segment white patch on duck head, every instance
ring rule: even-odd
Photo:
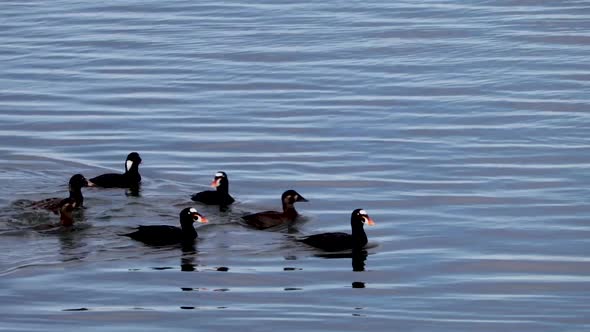
[[[194,208],[190,208],[189,210],[189,214],[192,214],[197,213],[197,210]]]
[[[127,160],[125,165],[126,167],[126,171],[129,171],[131,167],[132,167],[134,162],[131,160]]]
[[[216,174],[215,172],[215,177],[225,177],[225,174],[221,172],[217,172]]]
[[[365,210],[361,209],[358,213],[360,214],[358,215],[362,215],[365,216],[369,214],[365,211]]]

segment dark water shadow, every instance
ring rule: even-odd
[[[240,225],[246,228],[259,231],[270,232],[282,232],[288,234],[299,234],[300,232],[299,228],[311,220],[311,218],[304,216],[300,215],[293,221],[280,224],[267,228],[263,229],[259,229],[255,227],[248,224],[242,217],[250,214],[257,213],[257,212],[246,213],[242,212],[237,219],[236,222]]]
[[[195,242],[191,243],[185,243],[181,244],[181,248],[182,254],[180,260],[180,270],[184,272],[193,272],[197,271],[196,266],[195,260],[198,253],[195,247]]]
[[[140,185],[134,186],[126,189],[125,191],[125,195],[129,197],[141,197],[141,183]]]
[[[219,212],[222,213],[227,213],[231,211],[231,206],[227,205],[219,205]]]
[[[198,251],[195,246],[196,241],[188,241],[177,244],[163,245],[151,245],[142,243],[145,247],[169,251],[173,251],[180,250],[179,263],[180,271],[185,272],[198,272],[196,260],[198,256]],[[152,267],[153,270],[172,270],[176,268],[170,266],[164,266],[162,267]]]
[[[197,268],[198,264],[195,262],[198,256],[198,251],[196,248],[196,241],[193,240],[179,243],[162,245],[158,245],[146,243],[139,241],[131,241],[136,243],[145,250],[150,251],[148,250],[172,252],[178,251],[180,253],[179,258],[179,263],[180,271],[187,272],[193,272],[198,271]],[[154,266],[149,269],[160,271],[171,270],[177,269],[177,267],[169,266]],[[123,234],[119,234],[119,236],[124,236]],[[148,255],[148,252],[144,253]]]
[[[288,287],[283,289],[285,291],[302,291],[303,289],[304,288],[292,287]]]
[[[124,195],[128,197],[141,197],[142,187],[141,182],[139,185],[135,185],[131,187],[100,187],[96,186],[94,187],[90,187],[86,190],[96,192],[103,192],[101,191],[110,192],[119,192],[123,190]]]
[[[352,267],[353,272],[360,272],[365,271],[365,267],[368,254],[366,250],[353,250],[352,252],[330,253],[325,253],[313,255],[316,257],[319,257],[327,259],[344,259],[348,258],[351,259]]]
[[[65,227],[61,226],[61,230],[60,230],[58,235],[60,260],[63,262],[76,261],[85,259],[88,255],[90,251],[86,243],[86,239],[82,234],[82,232],[77,232],[75,226],[69,227]]]

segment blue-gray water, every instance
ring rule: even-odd
[[[590,3],[586,1],[331,1],[313,2],[263,1],[105,1],[3,1],[0,10],[0,330],[13,331],[190,331],[199,330],[418,331],[580,331],[590,329],[590,61]],[[86,206],[73,232],[45,234],[30,229],[37,224],[58,221],[50,213],[21,210],[14,201],[67,195],[67,179],[79,171],[88,177],[123,168],[124,157],[131,151],[141,152],[144,181],[140,197],[126,196],[124,190],[85,190]],[[327,231],[349,231],[350,211],[363,207],[377,223],[366,230],[372,244],[362,270],[354,272],[351,258],[324,258],[321,253],[291,241],[291,236]],[[151,248],[117,235],[139,224],[177,224],[178,210],[193,204],[211,221],[198,229],[200,237],[193,253],[175,248]],[[242,213],[278,208],[280,192],[293,187],[311,201],[296,205],[306,220],[295,233],[254,231],[235,222]],[[189,194],[205,189],[217,170],[227,171],[236,203],[228,214],[190,202]]]

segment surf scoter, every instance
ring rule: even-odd
[[[298,214],[294,207],[294,202],[307,202],[308,200],[294,190],[288,190],[283,193],[281,198],[283,210],[282,212],[274,211],[266,211],[248,215],[241,217],[247,224],[258,229],[265,229],[276,226],[291,223],[297,218]]]
[[[352,234],[349,234],[340,232],[324,233],[309,236],[297,240],[311,246],[327,251],[340,251],[352,249],[355,250],[362,250],[368,242],[363,226],[365,224],[372,226],[374,222],[364,209],[355,209],[351,215],[351,222]]]
[[[195,201],[210,205],[215,205],[226,206],[232,204],[234,200],[229,193],[229,181],[227,176],[225,172],[220,171],[216,173],[211,185],[213,187],[217,189],[214,191],[203,191],[192,195],[191,198],[194,202]]]
[[[89,180],[91,186],[94,186],[106,188],[134,188],[138,187],[141,181],[141,176],[138,168],[142,160],[137,152],[132,152],[127,157],[125,163],[125,173],[123,174],[111,173],[100,175]]]
[[[69,183],[69,197],[65,199],[59,198],[50,198],[35,202],[34,202],[29,206],[33,208],[37,208],[46,209],[52,211],[57,214],[60,210],[66,203],[72,206],[72,209],[82,207],[84,199],[81,190],[82,187],[88,187],[89,184],[85,177],[81,174],[75,174],[70,178]]]
[[[176,244],[180,243],[185,244],[193,242],[198,236],[193,224],[196,221],[202,223],[207,223],[208,221],[205,217],[198,213],[195,208],[185,208],[180,213],[180,227],[165,225],[139,226],[136,231],[126,234],[121,234],[122,236],[126,236],[149,245],[156,245],[154,246]]]

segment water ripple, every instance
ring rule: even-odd
[[[260,330],[293,329],[336,330],[362,323],[364,329],[383,330],[384,325],[406,330],[509,330],[530,331],[581,330],[588,329],[588,222],[590,119],[588,110],[590,18],[585,1],[543,3],[523,0],[456,2],[445,0],[293,3],[284,1],[214,2],[131,0],[98,3],[30,0],[5,2],[0,8],[0,72],[0,205],[2,295],[8,330],[62,330],[83,317],[85,327],[129,331],[129,321],[140,330],[195,329],[185,318],[197,316],[201,328],[223,330],[237,326]],[[48,213],[21,211],[13,201],[67,195],[67,178],[78,171],[89,177],[123,169],[124,156],[131,151],[141,152],[143,184],[139,198],[118,190],[85,190],[86,204],[80,230],[66,234],[40,234],[26,227],[56,217]],[[228,172],[237,202],[229,213],[198,205],[212,223],[199,229],[200,239],[193,251],[183,252],[178,248],[149,248],[116,235],[140,224],[176,224],[179,207],[194,205],[189,194],[206,189],[217,169]],[[378,225],[367,230],[371,245],[361,267],[348,256],[327,257],[292,240],[292,236],[327,231],[350,231],[349,215],[357,206],[367,209]],[[256,232],[239,224],[241,214],[280,207],[280,193],[293,187],[311,201],[296,206],[306,221],[285,232]]]

